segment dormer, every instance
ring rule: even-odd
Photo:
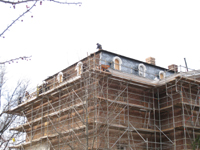
[[[117,70],[121,70],[121,67],[122,61],[120,57],[117,56],[113,58],[114,65],[114,69]]]
[[[83,63],[82,62],[78,62],[75,69],[77,72],[77,76],[80,76],[82,74],[83,70]]]
[[[141,63],[141,64],[138,65],[138,68],[139,76],[145,77],[146,75],[146,66],[145,65]]]

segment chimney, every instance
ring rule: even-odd
[[[178,72],[178,66],[174,64],[170,65],[169,64],[168,69],[173,71],[175,72]]]
[[[149,58],[146,58],[146,63],[150,64],[155,65],[155,58],[151,57],[147,57]]]

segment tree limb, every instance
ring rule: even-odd
[[[28,9],[18,17],[3,31],[0,35],[0,38],[11,26],[23,16],[31,10],[35,5],[38,1],[36,0],[34,4]]]
[[[19,4],[24,3],[35,1],[37,0],[31,0],[17,1],[16,2],[12,1],[14,2],[10,1],[0,0],[1,3],[5,3],[15,5]]]
[[[33,56],[26,57],[28,56],[22,56],[24,57],[19,57],[14,59],[10,59],[10,60],[4,62],[0,62],[0,65],[3,64],[9,63],[15,61],[22,59],[23,60],[31,58]]]
[[[12,1],[14,2],[10,1],[0,0],[0,3],[5,3],[14,5],[18,5],[18,4],[30,2],[36,1],[38,0],[28,0],[16,1],[17,2]],[[83,3],[79,2],[63,2],[51,0],[47,0],[47,1],[51,1],[62,4],[71,4],[80,5]]]
[[[1,34],[0,32],[0,38],[11,26],[23,16],[27,13],[35,6],[37,5],[35,4],[39,1],[37,0],[29,0],[15,1],[10,1],[0,0],[0,3],[6,3],[10,4],[15,5],[23,3],[31,2],[35,2],[32,6],[23,13],[18,17],[9,25],[7,27]],[[71,4],[80,5],[83,3],[79,2],[63,2],[55,0],[48,0],[46,1],[50,1],[61,4]],[[42,2],[41,0],[40,3]]]

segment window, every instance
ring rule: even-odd
[[[139,76],[145,77],[146,75],[146,66],[143,64],[139,64],[138,68],[139,74]]]
[[[82,73],[82,63],[79,63],[77,69],[77,75],[81,75]]]
[[[63,82],[63,73],[61,71],[57,76],[58,83],[59,83]]]
[[[119,60],[117,59],[115,59],[115,68],[116,70],[120,70],[119,67]]]
[[[121,68],[122,60],[118,57],[117,56],[113,58],[114,65],[114,69],[117,70],[121,70]]]
[[[77,76],[81,75],[82,73],[83,67],[83,63],[81,62],[79,62],[76,67],[75,70],[77,70]]]
[[[159,77],[161,80],[165,78],[165,72],[164,71],[160,71],[159,73]]]

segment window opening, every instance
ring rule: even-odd
[[[61,71],[57,76],[58,83],[59,83],[63,82],[63,73]]]
[[[121,70],[121,68],[122,60],[118,57],[117,56],[113,58],[114,65],[114,69],[117,70]]]
[[[165,78],[165,72],[164,71],[160,71],[159,73],[159,77],[161,80]]]
[[[77,70],[77,76],[81,75],[82,73],[83,67],[83,63],[81,62],[79,62],[76,67],[75,70]]]
[[[120,70],[119,67],[119,60],[117,59],[115,59],[115,68],[116,70]]]
[[[146,66],[143,64],[139,64],[138,68],[139,72],[139,76],[145,77],[146,75]]]

